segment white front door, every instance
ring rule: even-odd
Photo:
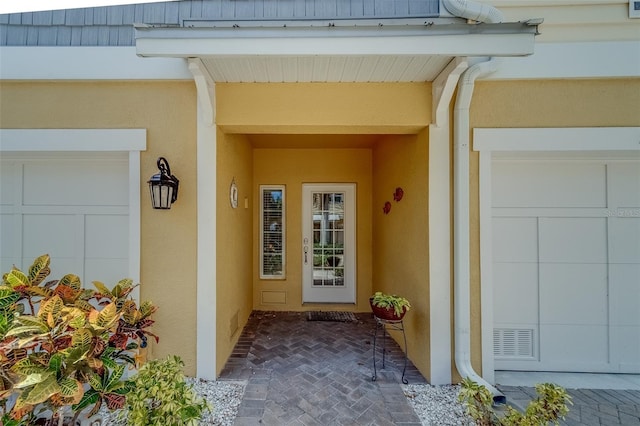
[[[303,273],[303,303],[355,303],[355,195],[356,189],[355,184],[303,184],[303,233],[302,249]]]

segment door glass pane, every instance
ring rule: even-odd
[[[319,287],[340,287],[345,285],[344,278],[344,193],[328,192],[315,192],[313,196],[313,285]]]

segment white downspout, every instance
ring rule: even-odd
[[[506,404],[506,398],[502,393],[476,373],[471,364],[470,307],[470,252],[469,163],[470,129],[469,112],[476,79],[487,75],[497,70],[498,62],[494,57],[488,61],[479,63],[464,71],[460,81],[454,111],[454,257],[454,323],[455,365],[460,375],[483,385],[492,392],[494,404]],[[466,0],[441,0],[448,11],[457,16],[482,22],[500,22],[504,19],[502,13],[494,7]]]

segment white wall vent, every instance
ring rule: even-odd
[[[497,359],[534,359],[534,330],[530,329],[502,329],[496,328],[493,333],[494,347],[494,357]]]
[[[632,18],[640,18],[640,0],[629,0],[629,17]]]

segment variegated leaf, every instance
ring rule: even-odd
[[[42,382],[52,375],[51,373],[44,371],[43,372],[33,373],[27,375],[18,382],[14,384],[14,389],[21,389],[30,387]]]
[[[91,373],[88,377],[88,382],[90,386],[94,389],[98,391],[103,391],[103,386],[102,381],[99,375],[94,373]]]
[[[133,281],[130,279],[121,279],[116,285],[112,291],[113,295],[118,298],[122,298],[127,296],[133,288]]]
[[[29,358],[24,358],[17,362],[11,367],[11,371],[15,372],[21,376],[27,377],[31,375],[40,375],[46,372],[46,368],[42,364],[35,362]],[[38,381],[38,376],[34,376],[30,380]],[[25,385],[30,387],[30,384]]]
[[[81,297],[74,302],[74,306],[84,311],[84,312],[88,312],[92,310],[94,308],[90,303],[83,299],[82,300],[82,296],[79,296]]]
[[[80,280],[79,276],[78,276],[74,274],[67,274],[61,278],[58,285],[65,285],[77,291],[81,290],[82,288],[81,280]]]
[[[16,292],[11,288],[3,285],[0,289],[0,311],[8,308],[16,302],[20,298],[20,294]]]
[[[124,382],[119,382],[124,372],[125,368],[124,364],[120,364],[109,374],[105,373],[105,376],[103,382],[103,390],[109,392],[115,391],[124,385]]]
[[[94,316],[94,321],[91,323],[95,326],[104,329],[109,330],[116,326],[121,315],[117,311],[116,305],[112,302],[106,306]],[[91,321],[91,314],[90,316],[90,323]]]
[[[57,353],[53,355],[52,355],[49,361],[49,365],[48,367],[49,371],[57,373],[59,372],[63,364],[63,359],[64,357],[62,353]]]
[[[86,316],[84,315],[76,315],[71,318],[68,325],[72,328],[77,330],[82,328],[85,327],[86,323]]]
[[[72,346],[76,347],[80,347],[84,349],[88,350],[91,345],[92,333],[86,328],[76,329],[72,336]]]
[[[60,392],[60,387],[56,379],[55,375],[50,373],[40,382],[36,384],[25,399],[25,402],[29,404],[38,404],[45,401],[51,397],[51,396]]]
[[[38,286],[50,273],[50,256],[46,254],[42,255],[35,259],[33,263],[29,269],[29,279],[32,286]]]
[[[99,293],[103,295],[104,296],[109,296],[111,295],[111,291],[107,288],[105,284],[99,281],[92,281],[93,285],[95,286]]]
[[[60,389],[60,393],[63,397],[67,398],[71,398],[74,400],[74,404],[79,402],[82,397],[84,390],[82,384],[78,381],[72,378],[61,378],[58,382]]]
[[[75,413],[81,411],[85,408],[92,404],[94,404],[99,401],[99,393],[92,389],[88,389],[83,395],[81,399],[77,404],[73,405],[72,409]]]
[[[55,322],[59,317],[64,307],[64,301],[57,295],[52,297],[48,300],[42,302],[38,314],[38,318],[46,319],[51,328]]]
[[[11,288],[15,288],[21,286],[29,286],[29,278],[23,272],[18,269],[13,269],[3,276],[4,280],[8,283]]]

